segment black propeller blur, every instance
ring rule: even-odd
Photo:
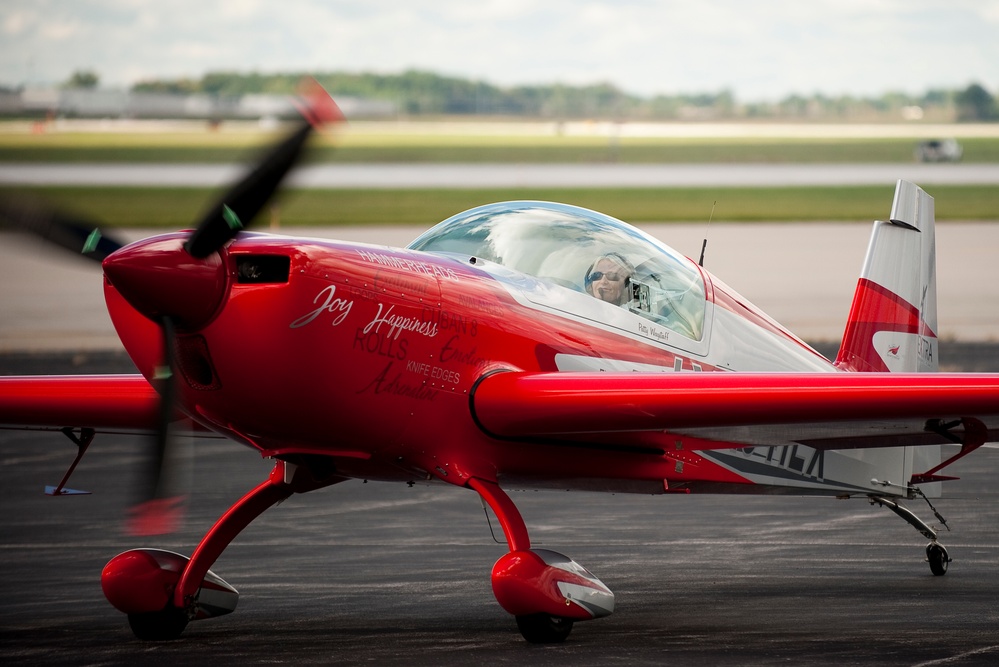
[[[312,128],[311,123],[304,124],[268,153],[258,166],[231,189],[203,218],[185,244],[185,250],[192,256],[199,259],[206,257],[220,248],[254,220],[273,195],[283,179],[298,159]]]

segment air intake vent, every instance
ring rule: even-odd
[[[237,277],[237,283],[245,284],[287,283],[289,279],[290,267],[290,257],[282,255],[241,255],[236,257]]]
[[[183,377],[193,389],[204,391],[218,390],[222,386],[210,357],[206,341],[201,335],[183,335],[176,338],[177,363]]]

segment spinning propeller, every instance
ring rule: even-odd
[[[0,217],[9,227],[27,232],[39,237],[52,244],[100,262],[124,245],[111,237],[104,236],[93,222],[48,207],[36,199],[25,197],[13,197],[0,200]]]
[[[167,482],[172,441],[171,424],[176,415],[176,329],[198,330],[215,311],[224,292],[225,271],[217,252],[258,216],[300,156],[313,128],[345,120],[338,107],[318,83],[311,79],[303,96],[304,104],[299,106],[304,122],[262,158],[254,169],[235,185],[210,209],[181,243],[178,239],[140,241],[119,252],[126,245],[99,232],[94,224],[27,199],[0,201],[0,218],[51,243],[101,262],[107,278],[134,308],[159,324],[163,338],[163,357],[151,380],[161,398],[154,445],[146,461],[137,502],[130,508],[125,530],[136,535],[160,534],[175,531],[181,517],[183,496],[171,495]]]

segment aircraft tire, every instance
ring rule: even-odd
[[[926,549],[926,554],[932,573],[936,576],[941,576],[946,574],[950,560],[948,552],[944,546],[936,543],[930,543]]]
[[[128,620],[133,633],[138,639],[146,641],[169,641],[179,638],[189,622],[187,614],[184,610],[169,606],[162,610],[155,612],[128,614]]]
[[[520,615],[516,616],[518,628],[526,641],[537,644],[561,643],[567,638],[573,627],[573,620],[542,613],[527,615]]]

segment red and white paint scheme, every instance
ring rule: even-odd
[[[103,260],[107,308],[138,376],[0,377],[0,425],[64,429],[85,444],[105,431],[156,430],[163,407],[194,422],[198,433],[224,436],[275,462],[274,471],[214,524],[189,558],[149,549],[118,555],[104,571],[107,599],[126,613],[138,636],[159,639],[178,636],[188,621],[235,609],[235,590],[208,570],[231,540],[261,512],[291,495],[353,479],[452,484],[478,493],[499,519],[510,550],[491,571],[496,598],[531,642],[562,641],[576,621],[609,615],[615,597],[594,575],[562,554],[532,548],[528,528],[505,488],[653,493],[762,493],[866,498],[895,511],[931,540],[927,553],[933,573],[943,574],[950,560],[933,531],[899,500],[940,494],[942,467],[999,435],[999,375],[937,374],[933,200],[917,186],[900,181],[888,221],[876,224],[839,355],[828,361],[699,265],[625,223],[594,211],[548,202],[504,202],[475,208],[443,221],[404,249],[242,232],[233,221],[254,216],[225,208],[195,231],[161,235],[114,250]],[[624,303],[604,302],[588,287],[599,279],[623,282]],[[221,215],[232,232],[204,241]],[[941,445],[957,443],[961,452],[943,461]],[[169,384],[156,375],[165,364],[173,373]],[[236,207],[247,199],[238,187],[230,196]],[[594,268],[610,256],[614,271]]]

